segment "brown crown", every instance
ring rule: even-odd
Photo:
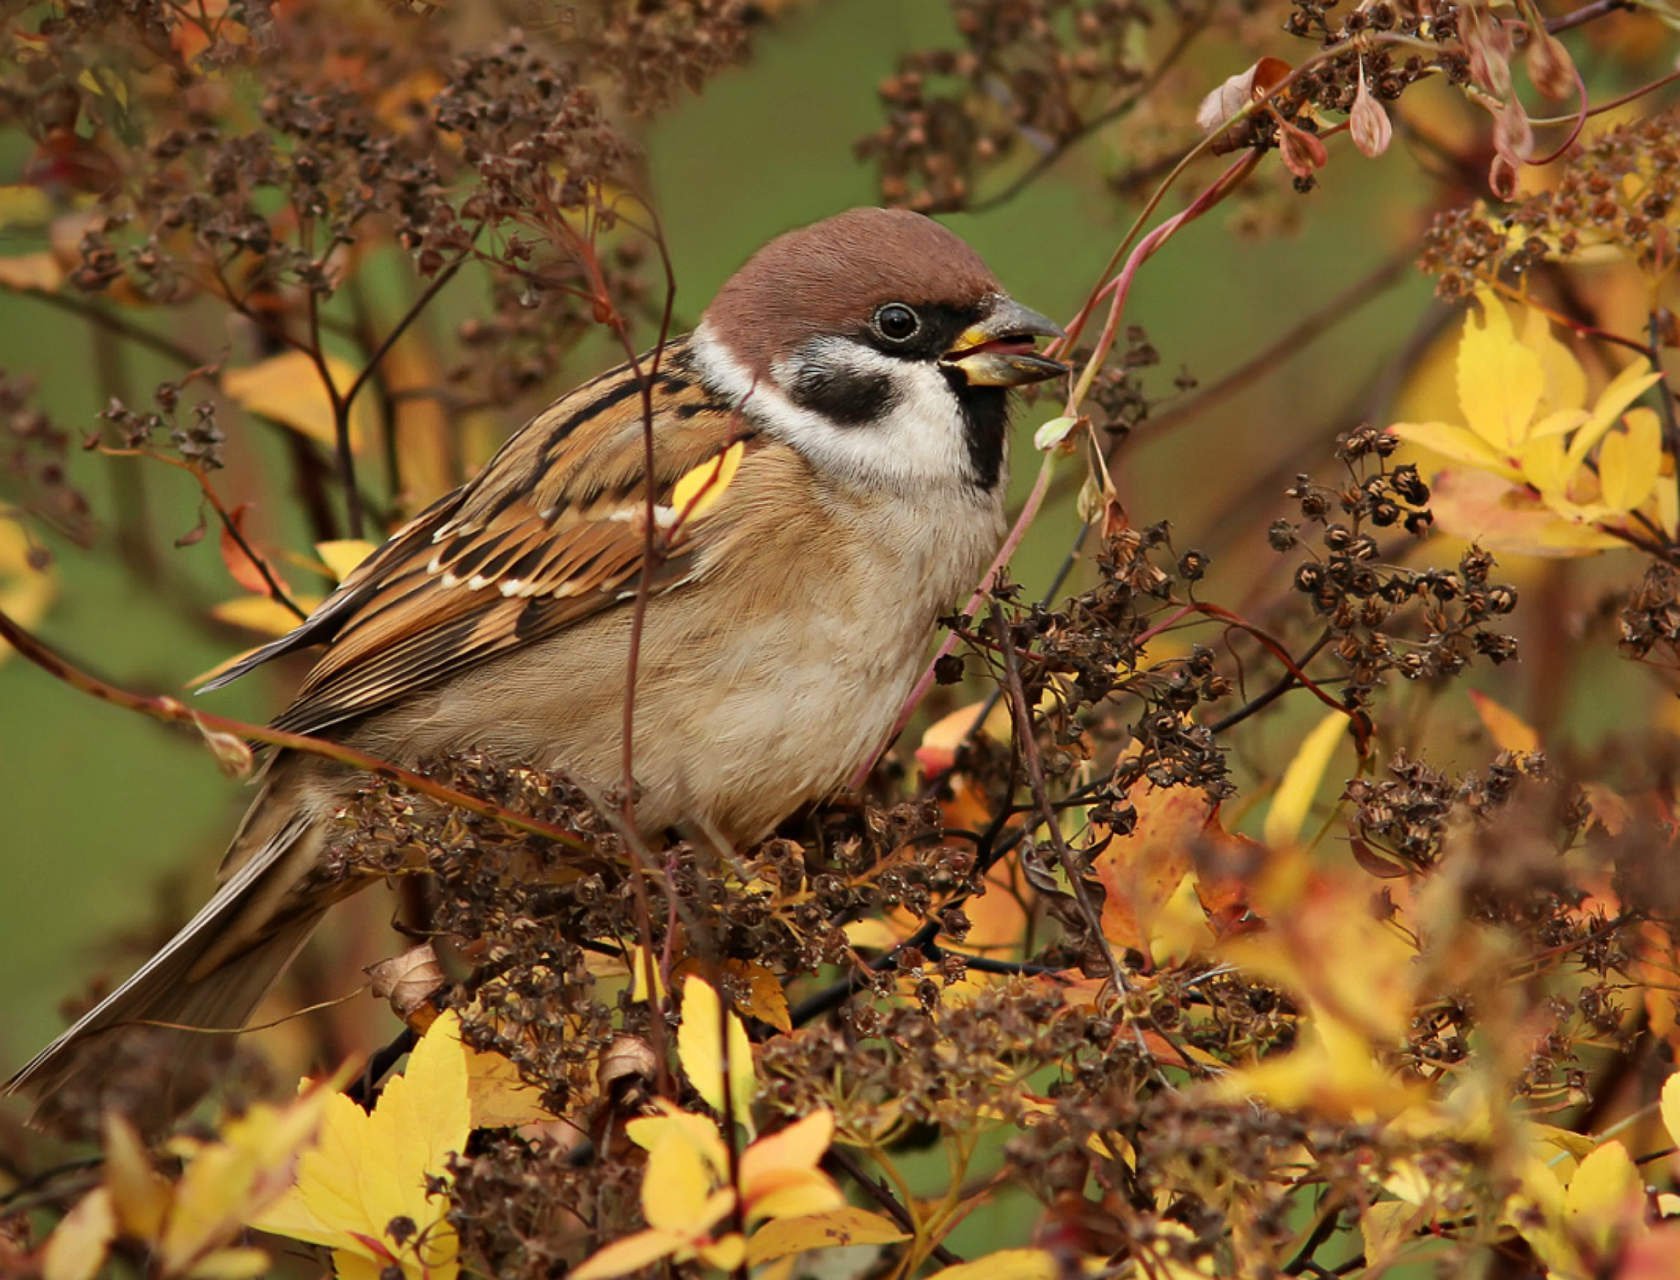
[[[978,254],[957,236],[925,216],[908,211],[858,207],[777,237],[752,256],[721,288],[704,315],[714,331],[755,375],[765,378],[773,361],[812,336],[852,331],[866,322],[876,307],[891,300],[916,305],[945,304],[965,308],[1003,290]]]

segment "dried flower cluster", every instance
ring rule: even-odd
[[[942,716],[914,720],[856,795],[795,816],[757,848],[719,848],[701,832],[637,832],[620,797],[478,751],[424,764],[428,778],[478,801],[475,813],[373,775],[335,817],[323,879],[391,881],[411,951],[372,971],[382,999],[335,1009],[388,1046],[353,1080],[303,1094],[249,1041],[200,1079],[139,1038],[102,1091],[65,1097],[58,1122],[101,1143],[96,1163],[63,1163],[13,1127],[0,1130],[0,1272],[60,1278],[130,1256],[161,1278],[258,1273],[281,1247],[312,1248],[342,1276],[802,1273],[850,1241],[857,1272],[909,1280],[964,1263],[1038,1276],[1379,1275],[1406,1264],[1570,1279],[1668,1274],[1680,1252],[1664,1150],[1680,1138],[1680,877],[1673,872],[1680,555],[1671,348],[1674,114],[1610,130],[1506,215],[1455,207],[1436,219],[1423,259],[1447,296],[1541,274],[1582,345],[1566,350],[1554,313],[1480,294],[1442,421],[1358,427],[1368,406],[1286,438],[1230,529],[1188,528],[1174,486],[1122,502],[1113,478],[1159,419],[1158,346],[1122,312],[1128,273],[1095,282],[1067,356],[1079,371],[1045,438],[1041,491],[1081,493],[1038,517],[1067,527],[1077,576],[1039,598],[1006,576],[947,624],[957,646],[934,666]],[[31,231],[38,249],[0,258],[0,290],[49,299],[102,337],[168,361],[168,378],[141,388],[110,361],[82,430],[15,372],[0,376],[0,615],[31,628],[51,602],[42,532],[90,544],[153,532],[68,480],[78,434],[126,477],[136,457],[188,472],[201,514],[184,547],[220,520],[222,563],[246,595],[208,609],[169,558],[133,557],[131,572],[203,627],[287,628],[305,575],[343,579],[345,532],[388,528],[484,460],[474,410],[533,405],[584,335],[603,327],[620,347],[666,303],[660,221],[639,193],[641,124],[744,58],[783,5],[734,0],[512,6],[495,24],[453,7],[77,0],[0,16],[19,55],[0,64],[0,122],[29,156],[0,214]],[[1512,64],[1546,97],[1574,89],[1576,64],[1546,28],[1630,17],[1402,3],[952,0],[953,43],[908,54],[881,89],[883,125],[860,145],[890,202],[947,211],[1008,199],[1112,120],[1141,125],[1127,184],[1172,167],[1209,130],[1208,150],[1279,150],[1282,179],[1316,183],[1344,115],[1361,165],[1390,150],[1389,104],[1424,76],[1442,76],[1487,110],[1430,200],[1463,201],[1462,174],[1487,172],[1502,193],[1534,149]],[[120,1116],[141,1098],[217,1084],[221,1104],[154,1155]],[[307,549],[259,538],[218,490],[244,472],[262,435],[264,499],[310,535]],[[290,976],[289,1005],[336,1004],[364,975],[317,964]],[[1216,186],[1116,267],[1128,272],[1236,188]],[[1255,64],[1231,78],[1194,60],[1212,32],[1252,48]],[[342,1056],[339,1035],[297,1019],[285,1033],[321,1066]],[[1181,374],[1172,417],[1189,420],[1247,375],[1202,392]],[[1515,556],[1582,555],[1569,576],[1532,570]],[[82,677],[80,687],[139,711],[159,704]],[[1589,260],[1620,274],[1604,289],[1575,269]],[[1225,159],[1237,184],[1258,158]]]

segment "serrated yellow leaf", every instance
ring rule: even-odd
[[[1625,430],[1608,432],[1599,447],[1599,474],[1602,504],[1611,512],[1624,513],[1635,509],[1648,498],[1659,480],[1662,461],[1662,429],[1655,412],[1647,408],[1633,408],[1624,415]]]
[[[92,1280],[99,1272],[116,1231],[117,1222],[109,1190],[101,1185],[85,1195],[58,1224],[47,1241],[41,1257],[41,1280]]]
[[[1477,292],[1477,310],[1467,314],[1457,357],[1457,384],[1460,403],[1470,429],[1502,457],[1515,453],[1520,447],[1547,385],[1539,356],[1517,341],[1506,307],[1489,289]]]
[[[687,1076],[702,1098],[721,1116],[725,1114],[726,1088],[732,1119],[751,1128],[750,1105],[757,1087],[750,1044],[741,1020],[732,1012],[725,1012],[715,988],[694,975],[684,980],[677,1055]],[[725,1063],[725,1044],[729,1050]]]
[[[335,581],[341,582],[377,548],[376,544],[362,539],[343,539],[315,543],[315,551],[331,573]]]
[[[747,1241],[747,1261],[756,1266],[781,1258],[822,1248],[900,1243],[911,1238],[897,1223],[883,1215],[852,1206],[845,1206],[823,1212],[794,1217],[780,1217],[765,1223]]]
[[[447,1178],[449,1155],[464,1151],[471,1124],[466,1056],[460,1043],[458,1015],[448,1012],[439,1016],[411,1054],[406,1072],[387,1083],[371,1115],[340,1093],[327,1098],[318,1143],[300,1157],[295,1185],[280,1200],[251,1220],[260,1229],[333,1248],[341,1280],[348,1265],[374,1276],[394,1264],[411,1280],[453,1280],[457,1273],[455,1232],[446,1220],[447,1200],[427,1193],[428,1178]],[[418,1230],[399,1245],[387,1231],[393,1219],[408,1219]]]
[[[1408,442],[1442,455],[1448,459],[1503,475],[1510,479],[1519,479],[1520,473],[1480,437],[1466,428],[1442,422],[1403,422],[1395,424],[1388,429],[1394,435]]]
[[[1540,750],[1540,736],[1526,721],[1490,697],[1476,690],[1470,690],[1469,696],[1488,735],[1498,747],[1505,751],[1531,753]]]
[[[1263,839],[1269,845],[1276,847],[1297,842],[1334,751],[1346,732],[1349,721],[1344,713],[1332,710],[1305,738],[1287,767],[1275,793],[1263,827]]]
[[[270,418],[333,449],[337,444],[337,425],[331,397],[313,360],[304,352],[288,350],[251,366],[225,371],[221,384],[223,391],[249,412]],[[370,404],[366,397],[359,394],[348,410],[347,427],[352,453],[362,453],[373,434]],[[323,357],[323,365],[339,395],[347,394],[358,374],[347,360],[329,354]]]

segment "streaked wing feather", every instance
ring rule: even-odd
[[[333,641],[275,727],[308,734],[372,713],[437,680],[554,633],[626,599],[639,583],[647,544],[643,408],[635,373],[625,367],[585,385],[553,405],[508,441],[479,477],[433,511],[425,530],[405,531],[401,554],[383,548],[343,584],[347,598],[313,638]],[[657,384],[654,461],[656,502],[665,502],[678,479],[751,432],[729,405],[717,402],[689,374],[680,345],[670,349]],[[656,593],[674,589],[692,576],[694,554],[731,521],[726,498],[663,539],[650,584]]]

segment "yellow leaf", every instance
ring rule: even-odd
[[[124,1234],[154,1244],[170,1207],[171,1185],[154,1168],[139,1134],[127,1119],[115,1111],[106,1113],[103,1125],[105,1157],[105,1185],[110,1193],[113,1210]]]
[[[51,567],[37,570],[28,563],[30,541],[12,508],[0,506],[0,608],[25,628],[32,627],[43,618],[57,594],[57,574]],[[11,646],[0,643],[0,663],[12,654]]]
[[[761,964],[736,960],[727,964],[730,975],[740,980],[748,991],[740,1011],[758,1019],[784,1033],[792,1033],[792,1026],[785,991],[775,974]]]
[[[739,1233],[730,1232],[716,1241],[699,1242],[696,1251],[699,1258],[709,1267],[723,1271],[733,1271],[741,1265],[745,1255],[745,1245]]]
[[[222,378],[222,390],[246,410],[274,420],[329,447],[336,447],[337,431],[331,398],[314,361],[304,352],[289,350],[247,367],[227,371]],[[352,452],[361,453],[373,435],[369,401],[360,393],[349,409],[347,425]],[[336,390],[341,395],[348,391],[356,379],[356,371],[346,360],[328,354],[322,360]]]
[[[105,1259],[110,1244],[116,1233],[116,1219],[109,1190],[101,1185],[85,1195],[59,1223],[47,1241],[41,1258],[42,1280],[93,1280]]]
[[[727,1178],[729,1163],[728,1153],[715,1122],[707,1117],[683,1111],[665,1100],[656,1100],[657,1114],[632,1120],[626,1126],[626,1134],[636,1143],[651,1154],[656,1147],[670,1139],[674,1132],[700,1152],[712,1170],[716,1180],[720,1182]]]
[[[221,1248],[237,1237],[244,1222],[286,1193],[298,1152],[314,1138],[333,1088],[324,1084],[308,1090],[286,1105],[255,1104],[243,1115],[223,1123],[218,1140],[198,1146],[192,1153],[174,1190],[172,1204],[157,1255],[164,1272],[186,1270],[191,1263],[196,1274],[214,1255],[244,1252]],[[240,1260],[224,1259],[229,1267],[238,1268]]]
[[[1469,695],[1488,735],[1500,749],[1511,752],[1530,753],[1540,750],[1539,735],[1526,721],[1490,697],[1476,690],[1470,690]]]
[[[1574,557],[1626,546],[1624,542],[1587,524],[1563,517],[1521,486],[1488,472],[1472,470],[1449,470],[1434,476],[1431,506],[1441,531],[1475,542],[1490,551],[1549,557]]]
[[[263,1250],[252,1247],[233,1247],[216,1251],[196,1263],[184,1274],[187,1280],[252,1280],[273,1274],[273,1262]]]
[[[1668,1076],[1661,1092],[1661,1118],[1672,1143],[1680,1144],[1680,1071]]]
[[[1065,1274],[1058,1256],[1044,1249],[1010,1249],[996,1252],[971,1262],[958,1264],[940,1270],[929,1280],[1059,1280]]]
[[[1263,839],[1269,845],[1276,847],[1296,843],[1335,749],[1345,733],[1349,722],[1344,712],[1332,711],[1309,733],[1286,768],[1273,799],[1263,827]]]
[[[714,1210],[713,1170],[709,1161],[680,1129],[671,1129],[650,1151],[643,1179],[641,1194],[644,1217],[650,1227],[691,1236],[705,1232],[722,1214]]]
[[[1660,380],[1662,374],[1650,371],[1649,362],[1641,357],[1622,369],[1600,395],[1589,416],[1572,436],[1565,464],[1570,475],[1580,467],[1593,447],[1624,411],[1646,390]]]
[[[1535,354],[1542,368],[1544,387],[1540,406],[1541,412],[1570,410],[1585,403],[1588,392],[1586,375],[1572,353],[1555,335],[1547,315],[1537,308],[1524,308],[1522,344]]]
[[[1521,447],[1547,385],[1539,357],[1516,339],[1506,307],[1489,289],[1477,292],[1480,324],[1475,312],[1467,313],[1458,352],[1457,381],[1459,398],[1468,426],[1500,456],[1512,455]]]
[[[1620,1142],[1612,1140],[1603,1144],[1582,1160],[1565,1192],[1565,1219],[1574,1235],[1591,1243],[1596,1252],[1607,1253],[1612,1241],[1641,1217],[1644,1197],[1643,1183],[1637,1168]]]
[[[683,1248],[688,1243],[684,1234],[654,1229],[648,1229],[606,1245],[577,1267],[567,1273],[571,1280],[609,1280],[636,1272]]]
[[[39,226],[44,224],[52,217],[54,203],[44,190],[32,184],[0,184],[0,228],[20,225]]]
[[[56,290],[64,278],[64,272],[54,254],[46,250],[0,258],[0,286],[20,291],[51,292]]]
[[[1339,1119],[1395,1116],[1419,1101],[1424,1086],[1408,1086],[1389,1073],[1373,1054],[1371,1043],[1358,1030],[1319,1009],[1301,1030],[1297,1047],[1244,1069],[1231,1072],[1210,1085],[1209,1095],[1229,1102],[1258,1097],[1279,1111],[1305,1110]]]
[[[1512,480],[1519,479],[1521,473],[1477,435],[1466,428],[1440,422],[1402,423],[1390,427],[1390,432],[1408,442],[1442,455],[1451,460],[1503,475]]]
[[[210,608],[211,616],[219,621],[263,634],[277,637],[287,634],[300,625],[300,621],[292,611],[272,597],[248,595],[218,603]],[[320,602],[316,597],[298,596],[295,601],[307,614]]]
[[[751,1127],[750,1107],[756,1088],[751,1046],[742,1023],[733,1012],[725,1012],[715,989],[699,977],[689,976],[684,981],[677,1053],[685,1073],[703,1099],[721,1116],[725,1114],[725,1090],[727,1086],[730,1113],[734,1121]]]
[[[796,1217],[781,1217],[768,1222],[752,1235],[747,1245],[747,1261],[755,1266],[784,1257],[817,1249],[858,1245],[899,1243],[911,1238],[898,1224],[883,1215],[852,1206],[845,1206],[825,1212]]]
[[[375,543],[359,539],[344,539],[315,543],[315,550],[330,571],[335,581],[341,582],[377,548]]]
[[[453,1280],[457,1273],[455,1232],[446,1220],[447,1200],[427,1194],[428,1177],[446,1178],[449,1155],[464,1150],[471,1125],[466,1057],[459,1040],[459,1016],[450,1012],[440,1015],[412,1053],[406,1072],[387,1083],[371,1115],[341,1093],[328,1097],[318,1143],[299,1159],[296,1183],[279,1201],[251,1220],[260,1229],[333,1248],[341,1280],[348,1266],[372,1277],[394,1264],[410,1280]],[[418,1229],[400,1245],[386,1231],[393,1219],[407,1219]]]
[[[1415,1205],[1397,1200],[1372,1203],[1359,1218],[1367,1266],[1379,1268],[1388,1262],[1401,1247],[1410,1241],[1413,1233],[1423,1218],[1424,1211]]]
[[[816,1111],[777,1133],[756,1141],[742,1154],[739,1168],[741,1193],[749,1217],[797,1216],[839,1207],[844,1201],[835,1184],[816,1168],[833,1137],[834,1115],[826,1109]]]
[[[721,453],[693,468],[680,477],[673,489],[669,505],[677,522],[683,524],[698,518],[717,502],[732,480],[744,455],[745,442],[738,440]]]
[[[1623,513],[1633,510],[1644,502],[1658,483],[1662,460],[1661,426],[1655,412],[1647,408],[1633,408],[1624,415],[1625,430],[1611,432],[1605,436],[1599,451],[1599,474],[1602,503],[1612,512]]]
[[[632,1002],[645,1002],[648,998],[648,979],[651,972],[657,1000],[663,1001],[666,995],[664,980],[657,957],[651,957],[646,949],[639,944],[632,948],[628,964],[631,981],[630,998]]]

